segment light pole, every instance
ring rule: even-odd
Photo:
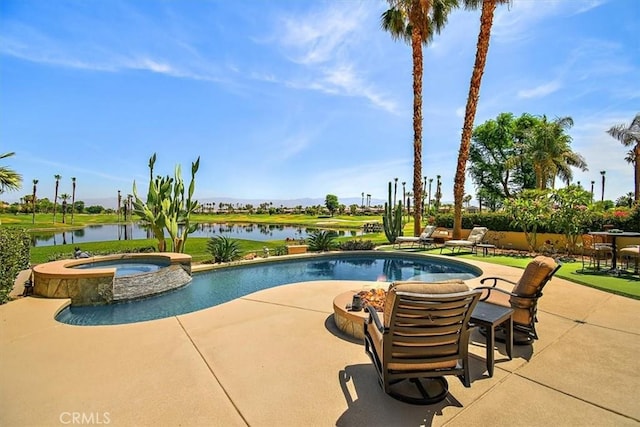
[[[593,204],[594,192],[594,186],[595,182],[593,179],[591,182],[591,201]]]
[[[423,218],[424,220],[425,206],[425,202],[427,194],[426,195],[427,182],[427,178],[428,177],[424,176],[423,190],[422,195],[422,206]]]
[[[602,170],[604,171],[600,171],[600,173],[602,177],[602,186],[601,199],[602,203],[604,200],[605,182],[605,177],[606,171]]]
[[[433,178],[430,178],[429,180],[429,184],[428,203],[428,209],[430,215],[431,213],[431,198],[432,186]]]

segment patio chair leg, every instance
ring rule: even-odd
[[[448,381],[443,377],[436,377],[434,378],[412,378],[398,381],[393,383],[390,387],[388,394],[395,399],[411,404],[418,405],[428,405],[437,403],[445,399],[448,393]],[[406,388],[410,383],[416,388],[412,394],[401,392],[397,389],[401,387]],[[416,390],[420,396],[414,395]]]

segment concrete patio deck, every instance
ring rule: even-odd
[[[164,319],[127,325],[81,327],[57,323],[53,317],[67,301],[26,297],[0,307],[0,426],[110,425],[117,426],[354,426],[503,426],[611,426],[640,425],[640,301],[617,296],[555,278],[547,286],[539,307],[539,339],[531,346],[515,346],[513,361],[507,358],[503,346],[498,346],[494,378],[486,376],[483,337],[475,332],[471,349],[472,387],[466,389],[455,377],[448,377],[450,392],[447,400],[432,406],[413,406],[398,402],[384,394],[377,382],[375,372],[361,344],[346,338],[332,323],[332,300],[343,291],[369,287],[371,282],[317,281],[272,288],[205,310]],[[517,279],[522,270],[473,261],[486,275]],[[479,279],[472,280],[470,286],[479,285]]]

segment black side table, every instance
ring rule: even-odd
[[[493,377],[494,368],[495,328],[505,323],[506,335],[505,339],[506,351],[509,359],[512,359],[513,343],[513,314],[514,310],[510,308],[483,302],[478,302],[471,315],[470,322],[475,326],[486,327],[486,361],[489,377]]]
[[[482,243],[474,246],[476,256],[478,253],[478,248],[482,249],[483,258],[484,257],[488,256],[489,252],[489,250],[492,250],[493,255],[495,256],[496,246],[492,244],[482,244]]]

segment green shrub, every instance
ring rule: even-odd
[[[309,235],[308,241],[309,249],[312,251],[328,251],[334,249],[336,246],[335,240],[337,235],[334,231],[324,230],[316,230]]]
[[[12,228],[0,228],[0,248],[3,248],[0,252],[0,304],[6,303],[9,299],[9,294],[13,288],[17,276],[19,272],[29,267],[30,253],[30,238],[27,232],[24,230]]]
[[[285,246],[278,246],[273,249],[273,255],[278,256],[286,255],[287,253],[287,247]]]
[[[350,240],[343,242],[339,245],[340,250],[346,251],[365,250],[372,250],[375,248],[375,244],[370,240],[366,240],[359,239],[355,240]]]
[[[212,256],[214,262],[230,262],[239,259],[241,255],[238,242],[223,236],[214,236],[207,243],[207,249]]]
[[[484,212],[480,213],[465,213],[462,218],[462,229],[470,229],[476,226],[483,226],[496,231],[521,231],[519,227],[514,227],[511,223],[511,218],[504,212]],[[453,213],[447,213],[445,214],[439,214],[435,219],[435,226],[447,228],[453,228]]]
[[[603,230],[604,225],[611,225],[616,228],[628,231],[635,231],[640,230],[640,207],[636,206],[633,208],[614,208],[604,211],[596,211],[591,214],[589,218],[582,218],[583,222],[581,228],[583,232]],[[484,212],[480,213],[464,213],[462,219],[462,229],[470,229],[476,226],[483,226],[494,231],[506,231],[521,232],[522,228],[514,226],[511,222],[511,218],[504,212]],[[432,219],[433,224],[439,227],[449,228],[453,228],[453,213],[442,213]],[[542,224],[542,220],[538,225],[538,233],[558,233],[562,234],[562,229],[556,224]]]

